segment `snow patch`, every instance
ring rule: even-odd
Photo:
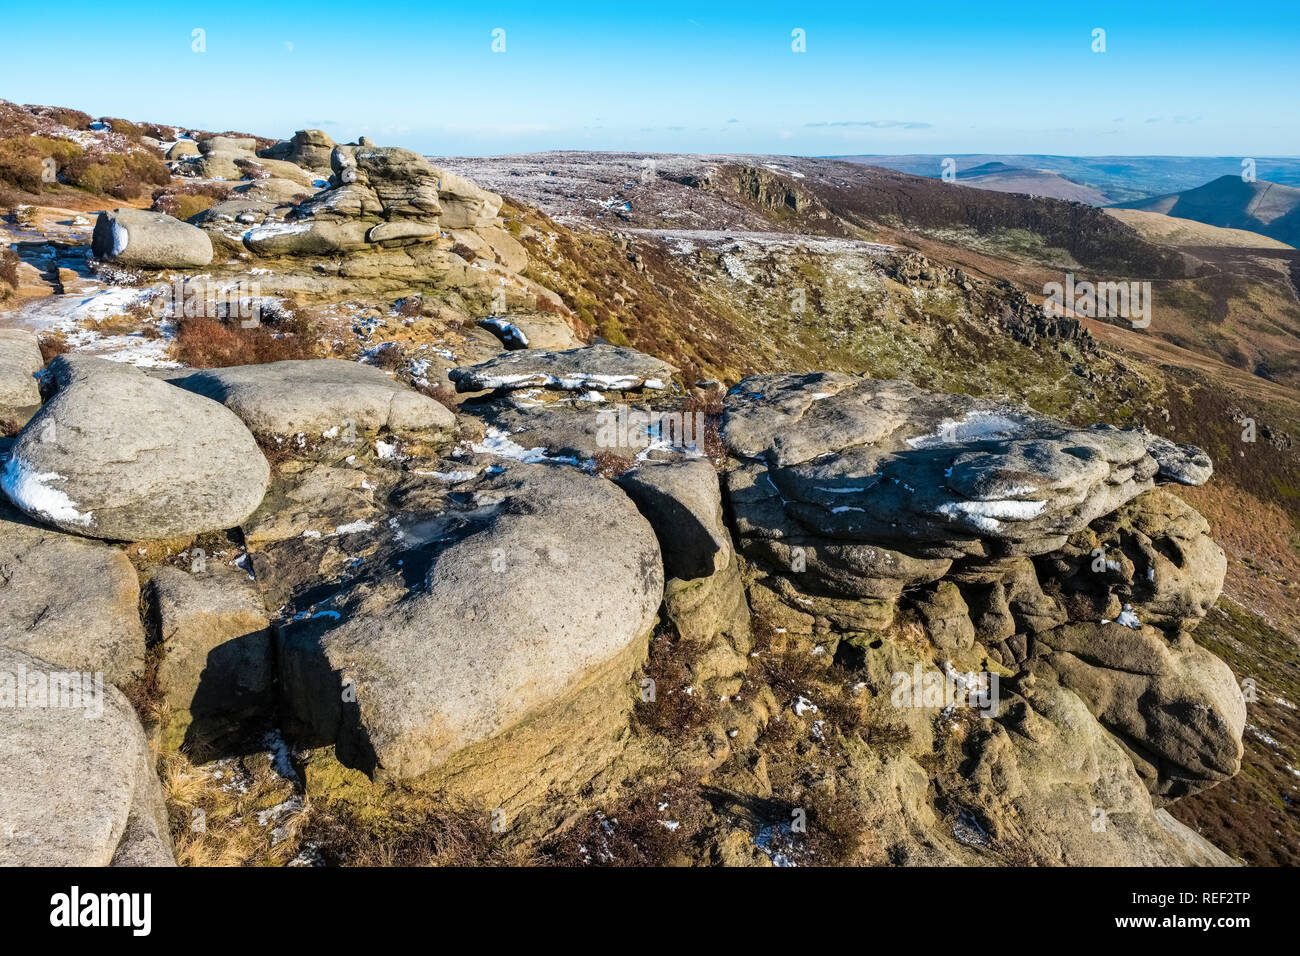
[[[93,512],[82,513],[77,507],[77,503],[61,490],[49,486],[48,482],[67,481],[66,477],[54,472],[37,472],[22,458],[15,456],[8,463],[0,480],[0,485],[8,497],[26,513],[45,516],[52,520],[88,526],[93,518]]]

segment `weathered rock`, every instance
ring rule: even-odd
[[[491,225],[500,210],[502,198],[455,174],[437,167],[432,167],[435,172],[438,196],[442,213],[442,225],[448,229],[466,228],[479,230],[483,227]]]
[[[512,272],[520,273],[524,271],[528,263],[527,253],[523,245],[500,226],[493,225],[490,220],[476,227],[476,233],[483,238],[493,253],[495,260]],[[551,348],[558,346],[540,344],[534,347]]]
[[[272,221],[253,227],[243,237],[244,244],[255,253],[265,256],[323,256],[364,249],[367,245],[367,224],[356,222],[304,219],[288,221]]]
[[[1211,538],[1208,522],[1181,499],[1159,488],[1139,496],[1071,538],[1064,549],[1039,560],[1043,576],[1056,581],[1074,609],[1073,620],[1093,622],[1118,615],[1117,607],[1129,606],[1140,621],[1176,634],[1192,630],[1214,604],[1220,594],[1226,570],[1226,554]]]
[[[565,320],[557,315],[542,312],[532,313],[512,313],[505,315],[495,315],[479,320],[479,325],[490,330],[507,350],[530,348],[551,351],[580,347],[582,343]]]
[[[1030,666],[1040,671],[1044,664],[1059,683],[1079,695],[1101,723],[1125,745],[1147,786],[1158,796],[1174,799],[1209,787],[1234,775],[1240,768],[1246,709],[1241,691],[1228,665],[1186,637],[1171,643],[1151,627],[1129,627],[1114,622],[1103,624],[1071,624],[1035,636],[1042,648],[1041,661]]]
[[[181,139],[176,142],[166,151],[165,158],[170,162],[201,156],[198,145],[195,141],[187,139]]]
[[[914,604],[930,636],[940,650],[952,655],[969,650],[974,643],[976,635],[975,625],[971,621],[970,610],[963,599],[959,588],[952,581],[939,581],[933,590],[917,598]]]
[[[213,260],[212,242],[203,230],[162,213],[126,208],[100,213],[95,224],[92,242],[92,253],[99,260],[152,269],[187,268],[206,266]]]
[[[393,516],[409,549],[419,540],[437,544],[426,576],[384,573],[341,594],[332,604],[341,622],[319,619],[284,633],[280,654],[286,708],[299,735],[318,743],[336,742],[341,760],[372,773],[409,779],[442,769],[515,794],[527,786],[527,780],[500,780],[497,767],[517,762],[522,747],[540,772],[557,753],[585,768],[591,759],[572,754],[573,740],[588,740],[588,731],[563,716],[581,698],[576,714],[594,708],[604,714],[592,724],[616,726],[632,704],[631,672],[642,659],[664,588],[661,561],[655,536],[630,500],[611,484],[567,467],[510,463],[503,471],[457,487],[457,499],[476,503],[453,508],[436,481],[429,488],[444,510]],[[405,496],[408,508],[420,499],[419,487]]]
[[[541,388],[572,391],[601,390],[666,389],[676,369],[667,363],[629,348],[609,345],[592,345],[560,351],[529,349],[509,352],[479,365],[454,369],[450,374],[458,390],[464,392],[502,389]]]
[[[297,360],[207,370],[172,378],[171,384],[226,405],[256,434],[293,435],[299,433],[318,435],[331,431],[388,429],[399,433],[444,434],[454,426],[455,417],[445,406],[398,383],[373,366],[333,359]]]
[[[263,730],[274,710],[271,630],[259,592],[245,574],[214,563],[191,573],[166,565],[151,577],[146,592],[154,630],[162,646],[157,678],[162,710],[161,746],[172,751],[183,748],[196,763],[218,753],[222,746]]]
[[[0,645],[34,655],[63,668],[102,673],[106,681],[121,687],[144,670],[145,638],[139,615],[139,583],[134,567],[123,552],[107,545],[38,525],[4,503],[0,503]]]
[[[235,527],[254,510],[265,492],[270,470],[252,435],[232,412],[207,399],[190,394],[128,366],[106,360],[63,355],[51,362],[50,373],[59,390],[18,436],[0,482],[6,495],[22,510],[41,521],[78,534],[125,541],[170,538]]]
[[[442,214],[438,170],[417,153],[397,147],[358,147],[351,148],[347,163],[341,162],[335,166],[335,180],[341,179],[341,170],[348,168],[356,169],[358,183],[369,186],[379,198],[386,220],[412,219],[438,223]],[[335,150],[334,157],[339,159],[342,148]]]
[[[1195,834],[1160,817],[1121,747],[1100,727],[1073,693],[1050,682],[1020,681],[1019,693],[1006,695],[997,721],[982,721],[973,740],[966,743],[973,758],[962,772],[962,791],[951,795],[967,807],[995,847],[1000,843],[1025,862],[1071,865],[1235,865],[1231,859]]]
[[[123,695],[114,688],[63,672],[56,666],[7,647],[0,649],[0,792],[0,866],[132,866],[175,865],[161,789],[145,735],[132,708]]]
[[[313,193],[313,188],[303,186],[300,182],[273,176],[268,178],[252,180],[235,187],[232,191],[233,196],[253,201],[269,203],[276,207],[289,206],[309,200]]]
[[[319,177],[293,163],[260,157],[252,158],[241,157],[234,160],[235,165],[241,173],[251,178],[268,178],[273,177],[290,181],[300,186],[314,190]]]
[[[1149,435],[1103,427],[1076,429],[1026,410],[964,396],[927,393],[901,382],[884,382],[826,373],[753,377],[733,388],[725,420],[725,438],[736,454],[766,462],[766,480],[783,511],[810,532],[825,538],[873,543],[928,557],[990,556],[997,553],[1031,555],[1057,550],[1073,534],[1152,486],[1162,467],[1148,449]],[[1195,458],[1200,452],[1185,450],[1184,457]]]
[[[330,156],[336,144],[324,131],[314,130],[297,130],[291,140],[279,142],[259,152],[258,156],[290,162],[315,173],[328,176],[331,171]]]
[[[253,138],[224,135],[215,135],[199,141],[199,150],[204,155],[210,155],[218,153],[253,153],[257,148],[257,140]]]
[[[45,366],[35,332],[23,329],[0,329],[0,419],[26,417],[40,405],[41,399],[35,376]]]

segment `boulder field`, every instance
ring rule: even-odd
[[[454,412],[371,368],[330,359],[151,374],[100,359],[60,356],[44,372],[47,398],[15,438],[0,445],[6,506],[0,512],[0,739],[0,863],[169,863],[173,857],[151,748],[220,758],[276,728],[300,751],[307,794],[378,801],[387,786],[450,795],[545,830],[626,787],[741,761],[760,801],[766,772],[746,749],[777,725],[804,727],[817,705],[803,696],[790,708],[756,678],[755,659],[775,646],[844,669],[874,730],[845,741],[836,785],[872,834],[882,861],[969,864],[1007,859],[1056,864],[1227,864],[1233,861],[1167,814],[1165,804],[1227,779],[1239,770],[1246,710],[1234,674],[1194,637],[1223,584],[1226,562],[1204,519],[1170,489],[1211,479],[1207,455],[1139,430],[1074,427],[1020,407],[831,372],[754,376],[731,389],[715,427],[721,446],[624,435],[610,472],[601,406],[633,402],[683,420],[674,367],[621,346],[556,349],[514,348],[452,377],[474,397]],[[329,153],[335,202],[308,210],[311,226],[373,220],[355,241],[368,244],[381,221],[482,229],[494,203],[401,153],[361,147]],[[646,696],[647,658],[665,633],[685,647],[679,677]],[[976,696],[903,699],[899,676],[938,674]],[[719,703],[694,730],[652,710],[680,693]],[[325,163],[326,142],[304,135],[266,161]],[[124,696],[149,668],[154,690],[148,733]],[[29,339],[0,336],[0,371],[34,364]],[[248,151],[238,143],[178,161],[238,165]],[[73,674],[82,707],[52,706]],[[550,399],[519,404],[512,393],[537,387]],[[39,405],[40,396],[15,387],[12,401]],[[261,450],[280,441],[273,467]]]

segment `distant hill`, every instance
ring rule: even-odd
[[[950,156],[956,162],[958,182],[972,175],[982,175],[976,170],[999,171],[998,166],[1056,173],[1074,183],[1093,188],[1107,197],[1110,203],[1128,202],[1194,188],[1220,176],[1241,174],[1243,157],[1145,156],[1060,156],[1040,154],[968,154]],[[909,154],[905,155],[856,155],[834,157],[842,160],[887,168],[931,178],[941,178],[943,155]],[[1300,158],[1254,157],[1257,179],[1300,187]]]
[[[1118,208],[1146,211],[1227,228],[1245,230],[1267,236],[1293,246],[1300,246],[1300,188],[1261,180],[1246,182],[1239,176],[1225,175],[1196,188],[1126,203],[1116,204]]]
[[[1113,201],[1111,197],[1092,187],[1074,182],[1058,173],[1049,170],[1018,167],[995,161],[980,165],[958,175],[954,182],[960,185],[1002,192],[1023,194],[1082,202],[1094,205],[1108,205]]]

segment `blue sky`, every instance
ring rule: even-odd
[[[70,0],[53,12],[37,3],[7,5],[0,97],[20,102],[71,106],[99,115],[281,136],[315,125],[343,142],[360,135],[433,154],[488,154],[559,148],[820,155],[858,153],[1004,153],[1298,156],[1300,148],[1300,2],[1202,3],[949,3],[945,2],[693,3],[675,2],[402,4],[379,0],[173,5],[122,0],[107,6]],[[804,30],[807,52],[792,52],[792,30]],[[1106,52],[1093,53],[1093,29],[1105,29]],[[205,30],[206,53],[193,52],[193,30]],[[505,52],[492,52],[495,29],[504,30]]]

